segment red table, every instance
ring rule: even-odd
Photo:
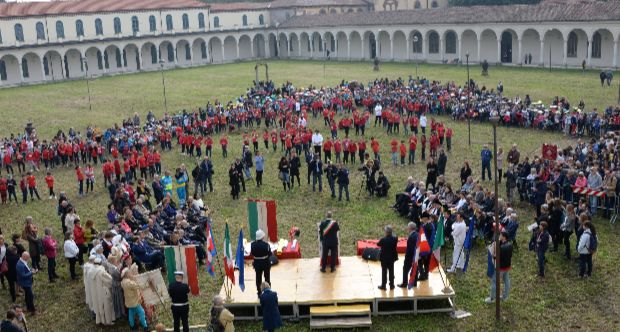
[[[367,248],[378,248],[377,244],[380,240],[358,240],[357,243],[357,256],[361,256],[364,249]],[[397,252],[403,255],[406,251],[407,243],[407,238],[400,238],[398,239],[397,248]]]
[[[276,255],[278,259],[298,259],[302,258],[300,245],[298,241],[295,249],[291,249],[291,243],[289,243],[287,247],[283,248],[281,252],[279,255],[276,251]],[[247,260],[253,260],[253,255],[249,255],[244,257]]]

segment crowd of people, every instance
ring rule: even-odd
[[[591,240],[596,234],[591,218],[602,204],[604,213],[613,213],[618,192],[617,136],[605,133],[620,124],[620,110],[609,108],[602,114],[585,112],[585,104],[574,110],[565,98],[555,98],[548,110],[541,104],[517,97],[511,100],[502,95],[503,88],[495,92],[471,83],[468,87],[412,78],[407,81],[378,79],[365,85],[358,82],[342,82],[336,87],[297,89],[290,81],[277,88],[273,82],[258,82],[243,95],[227,103],[216,101],[196,110],[157,118],[149,111],[144,123],[137,114],[106,130],[89,125],[83,133],[72,128],[59,132],[51,139],[40,138],[30,123],[23,133],[3,139],[0,158],[6,176],[0,176],[0,196],[3,204],[25,204],[30,200],[41,200],[36,177],[43,177],[50,200],[56,198],[64,256],[68,263],[71,280],[81,279],[76,267],[82,265],[87,304],[99,323],[107,325],[129,313],[131,327],[146,326],[146,318],[152,319],[153,309],[141,305],[134,281],[138,271],[165,267],[163,247],[167,245],[196,245],[199,264],[205,260],[205,229],[210,221],[208,208],[203,200],[204,194],[214,190],[213,152],[218,144],[223,159],[228,158],[229,134],[240,141],[242,148],[229,167],[228,175],[232,198],[237,199],[250,180],[258,187],[263,186],[263,173],[272,165],[266,165],[263,153],[283,154],[274,170],[285,191],[301,185],[300,174],[304,160],[307,170],[306,184],[314,191],[322,192],[324,174],[333,198],[349,200],[349,167],[361,171],[364,176],[364,189],[370,196],[387,197],[391,187],[383,151],[389,151],[393,167],[426,162],[427,176],[423,183],[409,179],[404,192],[396,194],[395,210],[411,220],[410,231],[422,227],[431,235],[443,214],[447,238],[453,238],[456,253],[463,250],[463,226],[473,228],[475,236],[492,242],[493,227],[501,227],[504,243],[515,243],[519,222],[514,207],[517,198],[531,201],[537,208],[536,228],[531,247],[539,253],[540,275],[544,276],[544,253],[549,246],[547,232],[554,252],[562,241],[566,247],[565,256],[571,257],[570,234],[577,233],[582,277],[592,272]],[[560,151],[555,160],[521,157],[515,144],[505,157],[502,149],[494,157],[487,146],[481,152],[481,180],[491,179],[491,160],[496,156],[499,180],[505,179],[506,199],[498,199],[475,180],[467,161],[461,170],[459,190],[446,180],[445,173],[454,135],[452,128],[434,118],[441,115],[485,121],[498,114],[503,124],[553,130],[564,130],[567,135],[593,137]],[[0,236],[0,247],[13,302],[20,291],[24,293],[28,311],[35,312],[31,275],[41,270],[41,257],[46,256],[49,283],[55,282],[57,241],[51,228],[45,228],[43,238],[31,217],[26,219],[23,235],[11,235],[12,245],[6,245]],[[63,167],[75,170],[76,195],[84,196],[93,191],[98,177],[109,192],[106,230],[97,231],[93,219],[81,224],[77,204],[69,200],[66,190],[56,188],[54,173]],[[191,171],[183,163],[174,169],[162,165],[162,153],[174,149],[198,161]],[[578,197],[572,193],[575,186],[606,192],[601,203],[596,196]],[[366,135],[370,126],[386,133],[390,139],[386,149],[375,137]],[[464,267],[461,254],[455,256],[450,272]],[[424,258],[419,279],[428,278],[428,260]],[[501,222],[496,226],[492,217],[497,199]],[[323,118],[323,123],[313,128],[308,124],[311,118]],[[508,266],[501,278],[509,285]],[[22,195],[20,203],[16,194],[18,185]],[[21,242],[28,241],[28,251]]]

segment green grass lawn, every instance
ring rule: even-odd
[[[486,253],[479,243],[472,252],[471,269],[463,276],[449,276],[457,295],[457,308],[472,312],[473,316],[462,320],[452,320],[445,314],[405,315],[373,318],[373,331],[462,330],[468,331],[505,330],[566,330],[609,331],[618,330],[620,309],[616,303],[620,296],[616,266],[620,250],[617,238],[620,232],[606,220],[597,220],[601,246],[594,262],[594,276],[588,281],[579,281],[575,262],[567,262],[558,254],[548,253],[548,277],[543,282],[537,278],[535,256],[526,250],[529,237],[524,227],[532,221],[533,211],[526,205],[517,205],[521,224],[519,237],[520,251],[513,256],[512,287],[511,298],[504,304],[501,322],[495,323],[494,308],[482,302],[489,292],[486,274]],[[280,236],[284,238],[291,225],[302,228],[300,241],[304,258],[318,255],[314,224],[324,216],[325,211],[333,210],[341,225],[342,255],[355,255],[355,239],[381,237],[383,225],[393,224],[399,236],[404,235],[405,221],[388,208],[394,200],[358,197],[361,175],[351,171],[351,203],[333,201],[327,192],[315,195],[305,183],[286,194],[277,178],[276,162],[281,153],[266,153],[265,186],[259,190],[251,182],[241,200],[230,202],[226,169],[233,157],[240,154],[240,136],[232,135],[229,159],[222,159],[219,147],[214,150],[215,193],[206,197],[206,202],[215,212],[213,217],[216,245],[221,246],[224,222],[229,222],[233,239],[241,227],[247,228],[247,210],[244,198],[277,199]],[[90,84],[93,98],[93,111],[89,112],[85,81],[80,81],[0,90],[1,136],[21,130],[27,120],[33,120],[42,137],[48,137],[59,129],[67,130],[71,125],[82,131],[89,122],[103,128],[137,112],[144,116],[150,109],[158,115],[164,113],[160,72],[94,79]],[[587,72],[493,67],[489,77],[481,77],[477,66],[471,72],[474,79],[492,88],[502,79],[506,94],[512,96],[530,94],[533,100],[542,99],[546,104],[554,95],[567,96],[575,105],[582,97],[586,103],[600,108],[615,102],[618,90],[600,87],[597,72]],[[82,282],[69,282],[66,260],[59,258],[58,271],[62,278],[54,285],[49,285],[44,271],[35,277],[36,303],[42,314],[30,319],[30,331],[127,331],[127,321],[118,322],[114,328],[97,327],[85,308]],[[227,100],[245,92],[254,77],[254,63],[235,64],[169,71],[165,73],[170,113],[183,108],[190,109],[216,99]],[[310,85],[334,85],[342,79],[368,81],[378,76],[394,78],[416,73],[412,64],[383,64],[379,73],[373,72],[369,63],[330,63],[324,67],[320,62],[281,61],[270,63],[270,78],[279,83],[289,80],[299,87]],[[458,183],[458,171],[463,161],[469,160],[476,175],[480,170],[479,153],[481,145],[492,140],[491,126],[473,124],[472,130],[473,147],[467,147],[467,125],[443,118],[455,131],[454,148],[448,159],[447,175],[449,182]],[[74,171],[67,169],[55,170],[57,189],[67,191],[83,220],[94,218],[100,230],[106,226],[105,216],[108,199],[99,168],[95,193],[78,199]],[[32,215],[40,228],[52,226],[58,239],[60,226],[53,201],[30,202],[25,206],[0,206],[1,227],[5,234],[20,232],[25,215]],[[498,128],[498,143],[505,148],[516,142],[523,154],[538,154],[542,142],[555,142],[562,145],[569,144],[562,135],[538,131]],[[212,296],[221,286],[221,274],[214,280],[203,270],[199,274],[202,296],[191,298],[191,324],[205,324]],[[426,175],[424,165],[392,167],[384,160],[384,168],[393,186],[390,196],[402,188],[408,175],[423,180]],[[462,82],[466,79],[465,67],[420,65],[419,73],[432,79]],[[174,168],[182,162],[192,168],[195,161],[176,150],[163,155],[164,168]],[[366,134],[378,137],[384,152],[390,139],[382,129],[370,128]],[[286,324],[285,331],[308,331],[308,321]],[[260,323],[238,323],[238,331],[260,331]],[[159,308],[160,321],[170,324],[167,308]],[[0,309],[8,306],[9,292],[2,290]],[[310,120],[310,126],[323,128],[320,120]],[[45,185],[40,174],[40,189]],[[450,260],[451,248],[446,248],[447,253]],[[273,280],[275,291],[279,281]],[[253,285],[248,285],[248,291],[253,291]]]

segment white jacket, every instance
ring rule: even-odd
[[[579,254],[590,254],[589,248],[590,244],[590,238],[592,235],[590,230],[586,229],[582,234],[579,241],[578,245],[577,250]]]
[[[79,249],[73,239],[69,239],[64,242],[64,247],[63,245],[64,252],[64,256],[67,258],[75,258],[79,253]]]
[[[467,231],[465,222],[454,222],[452,225],[452,234],[454,241],[455,245],[459,245],[459,246],[463,244],[465,240]]]

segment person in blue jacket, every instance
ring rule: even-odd
[[[548,231],[548,225],[546,221],[540,223],[537,231],[534,231],[532,238],[530,242],[530,248],[534,250],[537,254],[538,272],[538,277],[545,278],[545,255],[548,249],[549,243],[551,237]]]
[[[260,302],[263,315],[263,330],[270,332],[272,332],[279,328],[283,326],[278,306],[278,298],[277,293],[272,291],[268,282],[263,282],[261,285],[262,292],[260,296]]]
[[[493,179],[491,175],[491,161],[493,157],[493,155],[489,148],[487,144],[486,143],[481,151],[482,174],[482,181],[485,181],[485,170],[487,171],[488,179],[491,180]]]
[[[34,295],[32,290],[33,280],[33,274],[30,267],[28,266],[28,262],[30,259],[30,255],[27,251],[23,252],[19,261],[17,262],[16,267],[17,284],[23,289],[25,297],[26,306],[29,312],[36,313],[34,302]]]
[[[175,177],[175,184],[177,195],[179,199],[179,205],[182,209],[186,204],[187,196],[186,184],[188,180],[187,174],[184,172],[179,168],[176,172]]]

